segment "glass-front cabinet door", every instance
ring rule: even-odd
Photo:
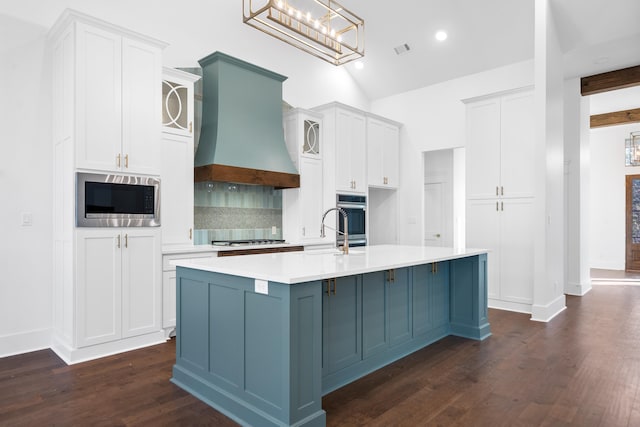
[[[166,132],[188,136],[193,136],[195,131],[194,126],[194,81],[191,75],[175,70],[165,68],[162,83],[162,119],[163,131]],[[187,75],[191,78],[182,78]]]

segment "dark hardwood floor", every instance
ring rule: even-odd
[[[330,394],[322,399],[329,426],[640,426],[640,286],[616,286],[597,286],[584,297],[567,297],[567,309],[548,324],[529,321],[529,315],[491,310],[490,319],[493,336],[482,342],[449,337]],[[235,423],[169,382],[176,344],[172,342],[68,367],[49,350],[0,359],[0,426],[231,426]]]

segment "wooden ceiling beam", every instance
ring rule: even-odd
[[[584,96],[640,85],[640,65],[636,66],[594,75],[581,78],[581,94]]]
[[[593,128],[640,122],[640,108],[600,114],[590,116],[590,127]]]

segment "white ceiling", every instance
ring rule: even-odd
[[[355,70],[352,63],[344,66],[370,100],[392,95],[458,77],[533,58],[534,54],[534,5],[538,0],[401,0],[385,1],[339,0],[341,4],[365,20],[366,48],[363,70]],[[196,60],[212,51],[210,28],[217,28],[232,38],[249,37],[250,43],[276,49],[281,57],[301,55],[296,49],[249,28],[241,22],[242,0],[185,0],[178,2],[166,0],[22,0],[0,2],[0,50],[10,48],[30,37],[31,28],[34,37],[43,32],[37,28],[49,28],[65,7],[76,8],[126,27],[135,21],[138,31],[171,42],[171,56],[183,66],[194,66]],[[564,56],[565,77],[583,76],[640,64],[640,0],[550,0]],[[397,57],[393,48],[406,42],[412,49],[406,54]],[[443,43],[435,41],[434,34],[439,29],[447,30],[449,38]],[[217,49],[225,50],[232,42],[216,37]]]

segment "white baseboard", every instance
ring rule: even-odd
[[[4,357],[41,350],[48,349],[51,345],[52,330],[50,328],[46,328],[17,334],[1,336],[0,339],[0,357]]]
[[[566,309],[566,298],[564,294],[562,294],[548,304],[543,306],[534,304],[532,307],[532,313],[531,320],[535,321],[546,322],[551,320],[561,312]]]
[[[592,286],[590,282],[585,284],[573,282],[568,282],[565,288],[564,293],[569,295],[578,296],[583,296],[591,290]]]
[[[121,340],[74,349],[70,347],[61,340],[53,337],[51,348],[63,361],[69,365],[83,362],[103,357],[112,355],[166,342],[164,329],[159,331],[148,334],[127,338]]]
[[[528,314],[531,314],[531,304],[522,303],[507,301],[496,299],[488,298],[488,307],[490,308],[516,312]]]

